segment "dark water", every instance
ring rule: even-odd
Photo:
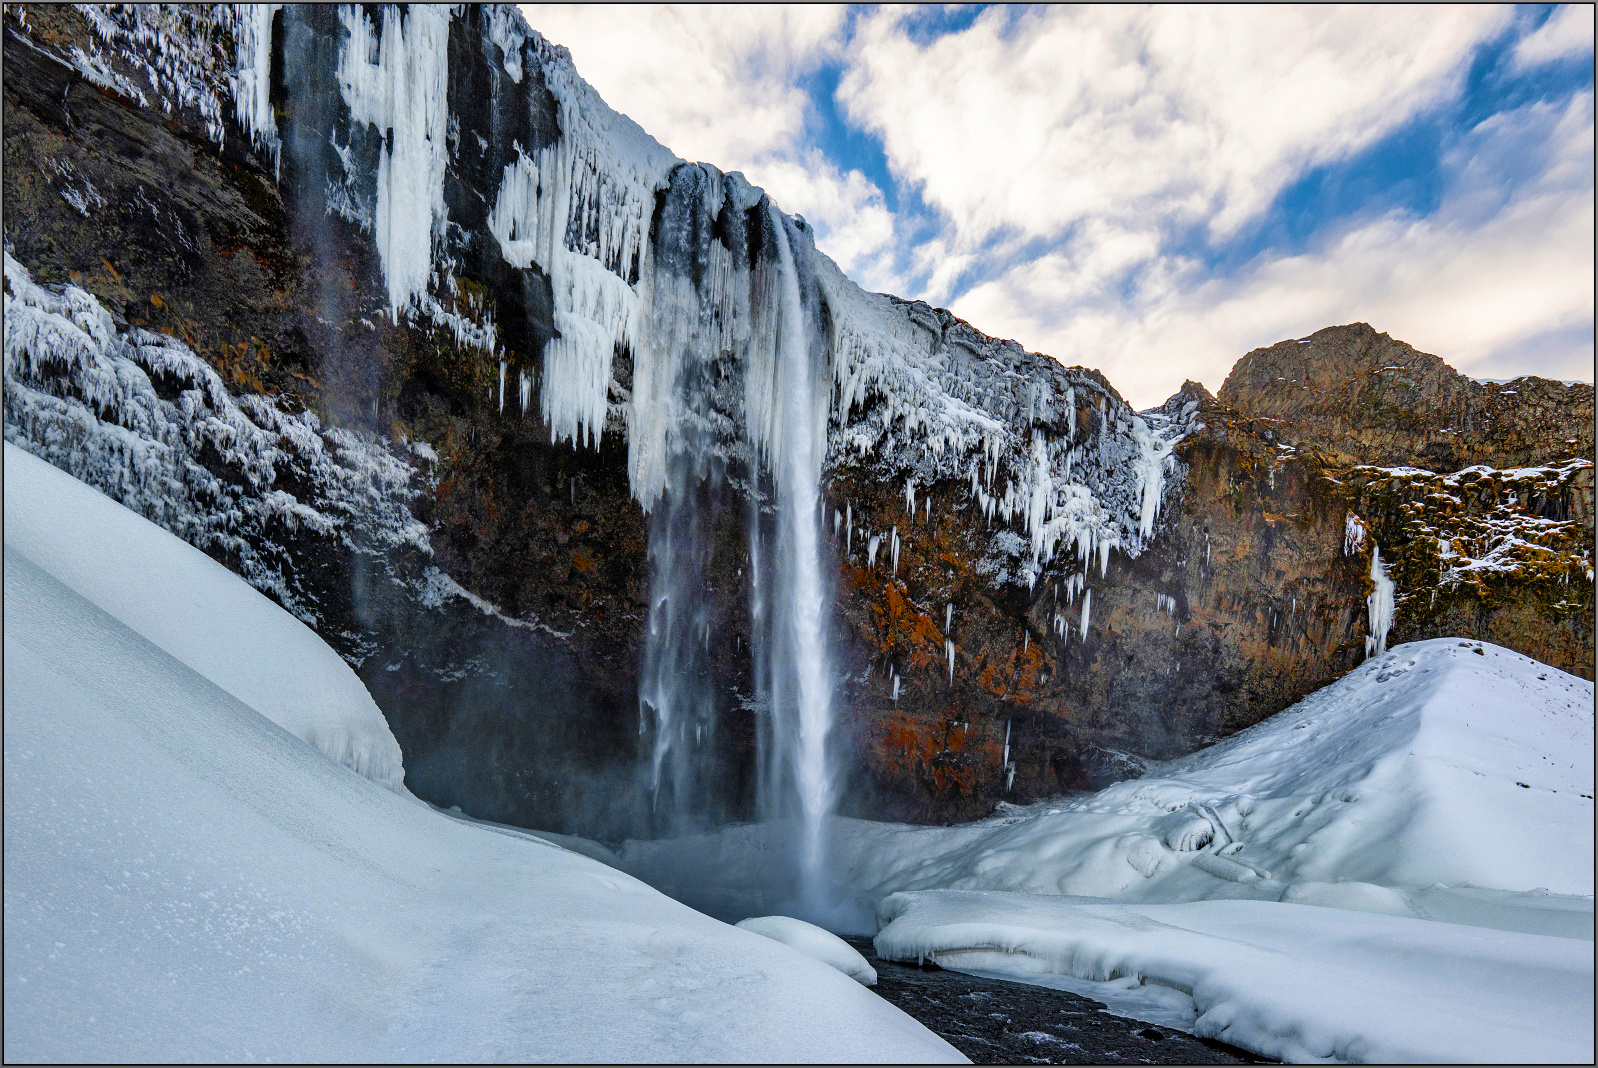
[[[847,938],[875,967],[879,979],[873,991],[906,1012],[979,1064],[1215,1064],[1270,1063],[1241,1049],[1107,1013],[1102,1003],[1064,991],[979,977],[942,969],[886,961],[877,957],[870,939]]]

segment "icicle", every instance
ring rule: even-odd
[[[371,226],[388,292],[391,318],[397,323],[402,310],[426,290],[432,267],[433,238],[445,226],[444,177],[447,160],[449,8],[414,4],[404,16],[393,4],[383,8],[381,36],[360,8],[352,5],[339,11],[348,40],[341,49],[337,74],[352,123],[369,123],[379,137],[375,211]]]
[[[504,392],[507,364],[505,360],[500,360],[498,367],[498,409],[500,414],[503,414],[503,410]]]
[[[913,519],[916,508],[916,504],[914,480],[911,479],[906,481],[905,493],[907,513]]]
[[[892,528],[891,543],[891,550],[893,574],[896,576],[899,564],[899,558],[900,540],[898,535],[896,526]]]
[[[530,406],[532,379],[525,372],[518,370],[519,388],[519,397],[521,413],[525,419]]]
[[[1393,620],[1395,603],[1395,584],[1389,577],[1381,560],[1379,546],[1374,545],[1370,575],[1375,589],[1366,599],[1371,633],[1366,642],[1367,656],[1385,654],[1387,647],[1387,638]]]
[[[874,569],[876,556],[880,546],[881,539],[880,535],[873,535],[870,539],[868,545],[868,565]]]
[[[1361,549],[1368,530],[1358,517],[1350,512],[1345,516],[1345,534],[1343,546],[1344,556],[1353,555]]]
[[[894,704],[897,705],[899,698],[901,686],[901,681],[898,675],[894,674],[892,678],[892,699]]]
[[[946,640],[946,651],[948,662],[950,683],[952,687],[954,679],[955,646],[952,640]]]
[[[840,531],[842,521],[842,513],[836,509],[834,511],[834,537],[835,539]]]
[[[1089,624],[1091,600],[1091,589],[1084,591],[1080,625],[1081,637],[1085,639]]]
[[[1025,655],[1029,648],[1029,632],[1024,631],[1024,637],[1023,654]]]
[[[945,633],[948,634],[952,625],[952,602],[946,604],[945,625]]]

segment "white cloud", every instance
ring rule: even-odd
[[[532,28],[569,49],[579,72],[611,106],[631,118],[663,144],[685,159],[710,163],[734,171],[800,142],[809,98],[797,81],[839,46],[844,10],[824,5],[794,7],[550,5],[519,5]]]
[[[708,162],[726,171],[741,170],[751,182],[767,190],[784,210],[801,214],[815,227],[819,246],[862,284],[886,289],[903,283],[891,270],[893,222],[881,191],[858,171],[843,171],[807,139],[806,120],[813,104],[800,81],[843,48],[844,9],[830,6],[662,6],[520,5],[531,26],[570,50],[579,72],[613,108],[629,116],[664,145],[685,159]]]
[[[1574,55],[1593,53],[1595,25],[1593,4],[1569,4],[1558,7],[1538,30],[1522,39],[1514,49],[1513,60],[1515,68],[1522,70]]]
[[[1448,160],[1452,186],[1439,211],[1423,219],[1397,213],[1357,225],[1306,255],[1269,257],[1230,277],[1206,277],[1195,264],[1168,256],[1143,269],[1131,299],[1080,299],[1079,270],[1060,252],[1020,265],[955,301],[956,314],[1062,360],[1099,368],[1139,408],[1159,403],[1190,376],[1217,390],[1234,361],[1249,349],[1339,323],[1362,321],[1444,359],[1459,370],[1484,377],[1536,373],[1549,377],[1591,379],[1593,351],[1593,99],[1590,91],[1559,105],[1538,103],[1495,117],[1477,128]],[[1528,163],[1537,175],[1503,204],[1494,161],[1509,152],[1540,154]]]
[[[1492,7],[1356,8],[1218,6],[1053,8],[1019,13],[989,8],[967,30],[920,44],[909,36],[903,12],[890,9],[861,20],[848,52],[850,66],[838,93],[852,119],[881,137],[896,177],[919,187],[927,203],[948,213],[958,245],[975,248],[1005,229],[1024,237],[1052,237],[1085,218],[1143,229],[1151,222],[1206,223],[1223,235],[1255,215],[1306,166],[1341,158],[1454,92],[1475,46],[1509,23],[1509,11]]]

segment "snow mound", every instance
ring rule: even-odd
[[[1150,765],[1145,776],[1092,794],[1055,798],[963,826],[926,827],[837,819],[829,825],[828,855],[856,928],[868,928],[877,902],[897,890],[996,890],[1156,903],[1239,897],[1294,902],[1591,940],[1593,924],[1593,684],[1491,644],[1441,639],[1396,647],[1277,716],[1184,759]],[[718,910],[764,911],[781,900],[763,862],[786,828],[768,823],[664,842],[628,842],[620,852],[629,872]]]
[[[789,946],[840,971],[866,986],[874,986],[877,978],[875,970],[859,952],[840,938],[822,928],[794,918],[783,916],[748,917],[735,925]]]
[[[893,843],[872,843],[872,874],[878,887],[996,889],[1154,901],[1236,897],[1297,898],[1376,911],[1409,910],[1409,898],[1391,891],[1445,886],[1589,896],[1593,894],[1593,684],[1491,644],[1440,639],[1397,647],[1275,717],[1187,758],[1151,766],[1146,776],[1082,797],[1043,802],[964,829],[907,831]],[[1371,884],[1371,890],[1329,889],[1345,883]]]
[[[1192,996],[1195,1033],[1288,1061],[1402,1062],[1591,1062],[1593,1055],[1593,962],[1590,944],[1572,940],[1262,901],[1208,901],[1182,904],[1140,905],[991,892],[937,891],[891,895],[880,904],[876,949],[887,960],[933,960],[946,967],[1031,978],[1046,971],[1098,981],[1126,979],[1173,988]]]
[[[620,872],[542,841],[453,820],[336,766],[13,549],[5,554],[4,915],[6,1057],[26,1061],[777,1061],[960,1061],[958,1052],[907,1016],[830,968],[693,912]],[[181,589],[215,589],[180,573]],[[21,466],[8,454],[7,491]]]
[[[8,553],[20,553],[59,581],[226,692],[339,763],[394,790],[403,792],[402,752],[382,714],[353,670],[307,626],[202,552],[88,486],[10,443],[5,443],[4,541]]]

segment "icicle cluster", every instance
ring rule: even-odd
[[[232,397],[216,372],[173,337],[136,328],[121,330],[93,296],[74,286],[46,290],[8,252],[5,256],[4,368],[6,440],[29,450],[202,549],[235,559],[240,574],[309,624],[319,623],[316,594],[297,585],[285,537],[301,531],[330,536],[357,552],[378,554],[407,545],[430,555],[426,529],[410,514],[414,468],[379,444],[319,423],[314,413],[286,415],[264,396]],[[229,477],[213,473],[201,457],[218,457]],[[302,500],[283,485],[310,486],[312,497]],[[152,382],[159,381],[174,400],[164,400]]]
[[[1367,533],[1367,529],[1362,521],[1350,511],[1345,518],[1345,532],[1343,544],[1343,552],[1345,556],[1354,555],[1362,549]]]

